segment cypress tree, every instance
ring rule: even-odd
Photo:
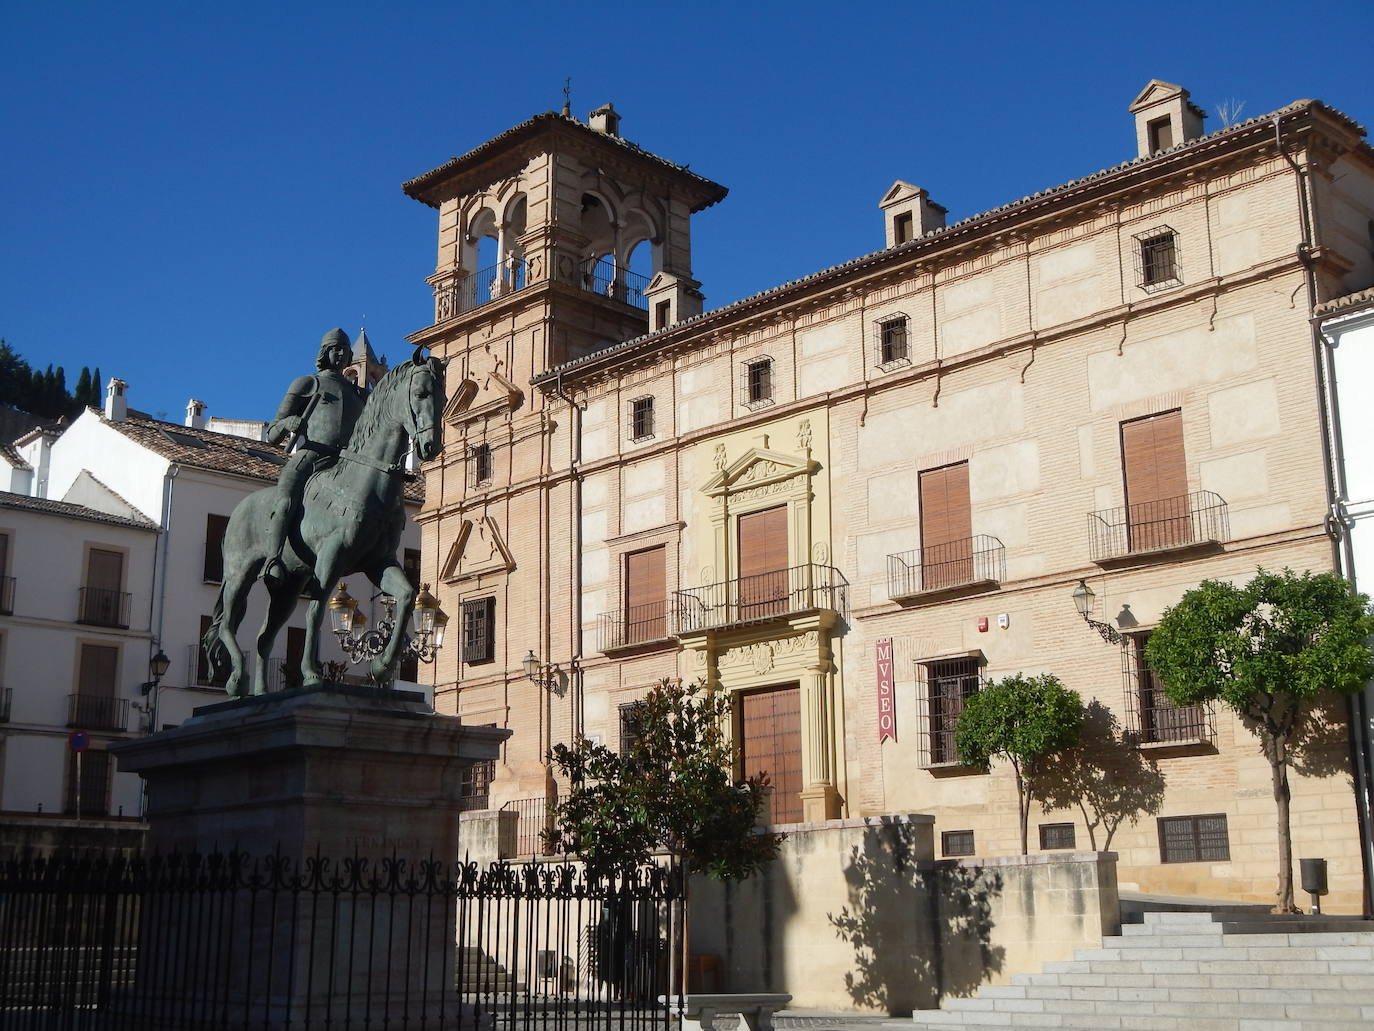
[[[83,366],[74,391],[74,400],[77,406],[83,406],[91,404],[91,380],[89,367]]]

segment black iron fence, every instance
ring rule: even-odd
[[[647,310],[648,302],[644,292],[650,282],[649,278],[604,259],[599,261],[589,260],[583,264],[581,274],[582,289],[616,299],[634,307]]]
[[[846,617],[848,612],[848,584],[842,573],[833,567],[813,563],[757,574],[676,592],[676,610],[678,632],[690,632],[777,618],[815,609],[831,609]]]
[[[888,594],[891,599],[906,598],[922,594],[978,584],[997,584],[1005,578],[1005,547],[998,538],[986,535],[976,535],[972,537],[888,556]]]
[[[185,1031],[397,1028],[412,1031],[648,1031],[668,1028],[668,1010],[657,998],[668,993],[673,903],[682,898],[682,879],[674,869],[648,867],[617,878],[590,877],[579,866],[545,863],[480,865],[431,861],[258,857],[236,854],[147,858],[72,855],[16,860],[0,865],[0,1031]]]
[[[131,593],[103,588],[83,587],[79,589],[77,622],[90,625],[123,628],[129,627],[128,615],[131,598]]]
[[[1140,553],[1184,548],[1226,541],[1229,537],[1229,521],[1227,503],[1213,491],[1200,491],[1185,495],[1089,513],[1090,554],[1095,562]]]
[[[550,799],[543,796],[510,800],[501,805],[501,811],[513,811],[517,813],[516,856],[528,857],[552,855],[553,851],[547,841],[547,833],[553,829],[557,798]]]
[[[666,600],[626,607],[622,611],[602,614],[598,626],[598,651],[609,651],[668,639],[671,633],[670,604]]]

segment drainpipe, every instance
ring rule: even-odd
[[[1349,745],[1355,784],[1355,796],[1363,875],[1363,911],[1366,917],[1374,913],[1374,828],[1374,773],[1371,769],[1371,748],[1366,721],[1371,685],[1347,697],[1347,714],[1350,738]],[[1335,411],[1334,398],[1328,385],[1330,356],[1318,322],[1309,322],[1315,382],[1318,398],[1324,476],[1328,512],[1337,511],[1342,495],[1338,487],[1337,470],[1342,454],[1335,425],[1331,421]],[[1293,170],[1302,230],[1297,256],[1304,265],[1308,315],[1312,313],[1318,301],[1313,259],[1314,235],[1310,175],[1284,147],[1280,127],[1282,114],[1273,118],[1274,140],[1278,152]],[[1330,534],[1333,567],[1349,578],[1353,573],[1348,542],[1343,549],[1338,534]]]
[[[568,404],[570,416],[570,539],[572,548],[570,625],[571,655],[569,678],[571,714],[571,727],[574,733],[581,733],[583,729],[582,673],[581,669],[583,612],[581,569],[582,541],[581,521],[582,477],[580,472],[581,452],[581,408],[563,389],[563,373],[559,371],[552,394]]]
[[[172,504],[175,480],[180,470],[179,464],[171,463],[165,473],[161,513],[161,526],[154,552],[152,575],[152,591],[149,602],[149,621],[152,634],[151,649],[143,666],[146,672],[156,649],[162,647],[166,602],[168,560],[172,527]],[[161,686],[160,681],[153,687],[147,701],[149,733],[156,733]],[[146,818],[147,795],[145,781],[142,786],[140,802],[140,818]]]

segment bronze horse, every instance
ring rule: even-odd
[[[348,441],[335,464],[313,476],[306,488],[300,524],[290,528],[283,556],[287,576],[270,587],[268,611],[258,635],[251,694],[267,692],[266,669],[274,640],[304,593],[309,599],[301,674],[304,687],[323,682],[318,659],[319,632],[329,592],[342,577],[362,572],[377,588],[397,600],[398,627],[383,652],[370,663],[373,682],[388,682],[408,638],[402,631],[416,593],[395,556],[406,519],[402,501],[405,456],[412,439],[421,459],[433,459],[441,451],[444,399],[444,363],[417,350],[413,358],[388,372],[373,389]],[[248,594],[269,558],[269,528],[278,499],[276,488],[266,488],[246,497],[233,511],[223,539],[223,578],[212,621],[202,643],[216,679],[224,677],[229,697],[242,694],[245,660],[235,636],[245,614]]]

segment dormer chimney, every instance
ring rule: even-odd
[[[104,411],[104,417],[111,422],[122,422],[127,420],[127,402],[126,395],[128,384],[120,378],[111,377],[107,384]]]
[[[908,242],[944,226],[947,209],[931,200],[926,190],[899,179],[889,189],[878,204],[884,215],[886,247],[894,247]]]
[[[1180,86],[1153,78],[1130,104],[1129,110],[1135,117],[1138,157],[1146,157],[1203,135],[1204,111],[1189,100],[1190,93]]]
[[[184,425],[191,428],[206,429],[206,419],[205,414],[207,407],[205,403],[195,399],[190,399],[186,407]]]
[[[615,112],[612,104],[608,103],[591,112],[588,117],[588,124],[594,130],[615,137],[619,137],[620,116]]]

